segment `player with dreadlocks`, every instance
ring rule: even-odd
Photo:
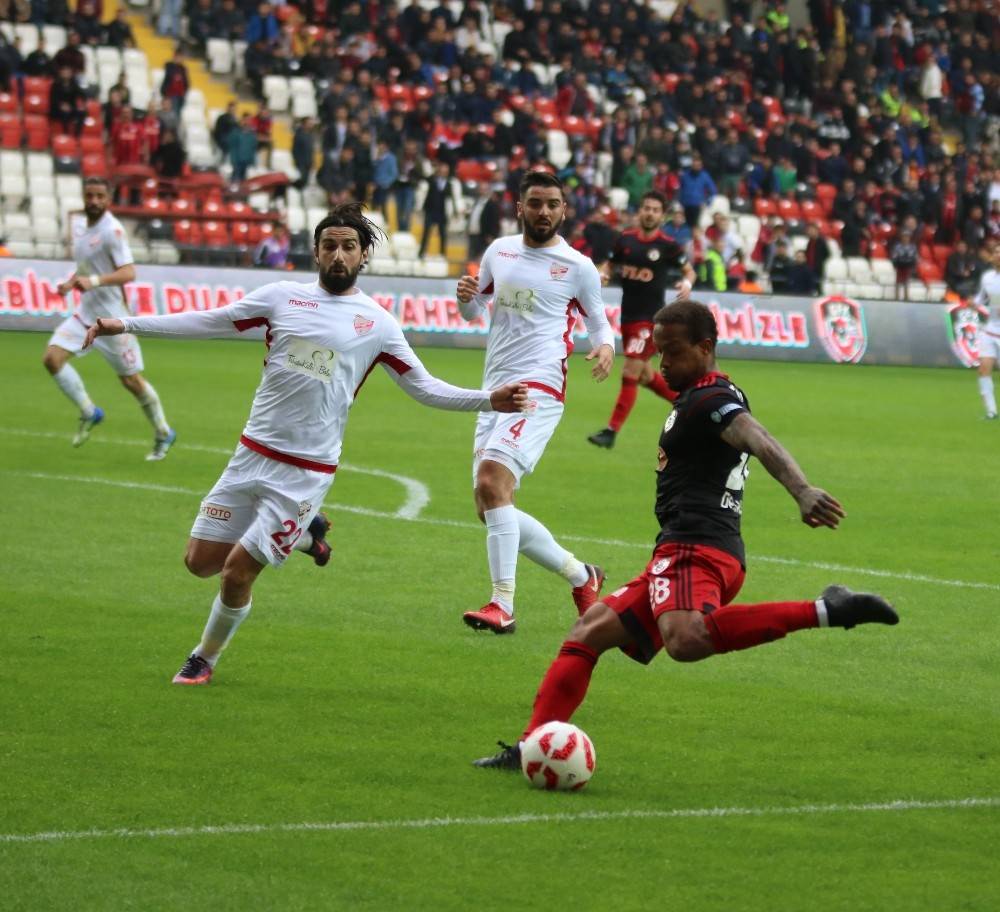
[[[237,337],[262,326],[267,352],[262,378],[238,446],[225,471],[201,505],[188,542],[184,563],[199,578],[221,574],[221,585],[200,641],[173,680],[177,684],[208,684],[219,656],[251,609],[251,588],[264,566],[281,567],[294,550],[306,551],[321,567],[329,561],[330,549],[324,538],[330,524],[319,511],[336,471],[349,409],[370,371],[379,363],[407,394],[427,405],[456,411],[519,411],[528,405],[527,388],[514,382],[490,391],[457,388],[430,375],[412,350],[394,317],[355,286],[357,277],[382,234],[365,216],[359,203],[337,205],[314,229],[314,255],[319,277],[312,283],[281,281],[260,287],[234,303],[216,310],[164,316],[98,320],[87,333],[87,346],[99,337],[128,333],[169,338]]]

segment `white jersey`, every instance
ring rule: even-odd
[[[394,318],[366,294],[332,295],[318,284],[281,281],[256,289],[237,302],[215,310],[164,316],[126,318],[125,331],[150,336],[203,338],[236,337],[255,327],[264,327],[267,352],[264,370],[240,443],[270,458],[316,471],[333,472],[340,457],[344,430],[353,400],[375,364],[381,364],[400,387],[418,401],[441,408],[466,411],[491,409],[488,392],[458,388],[430,376],[411,348]]]
[[[71,226],[76,273],[81,276],[106,275],[125,265],[135,262],[123,227],[117,218],[106,210],[104,214],[94,225],[88,225],[85,216],[74,216]],[[98,317],[122,318],[129,315],[124,290],[121,286],[99,286],[82,294],[79,312],[80,319],[87,325],[94,323]]]
[[[520,234],[496,239],[482,256],[479,277],[479,293],[467,304],[459,304],[463,316],[470,320],[483,314],[491,297],[494,305],[485,362],[484,385],[490,388],[509,382],[524,382],[563,401],[565,396],[567,358],[573,349],[572,332],[578,309],[582,315],[592,346],[614,345],[614,336],[606,317],[599,274],[592,261],[572,248],[560,237],[556,245],[539,248],[526,247]]]
[[[982,274],[980,288],[974,300],[977,305],[988,308],[989,315],[985,330],[989,335],[1000,336],[1000,271],[991,269]]]

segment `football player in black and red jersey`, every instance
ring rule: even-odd
[[[672,285],[677,291],[677,299],[685,299],[690,292],[696,275],[688,261],[684,250],[661,231],[666,211],[666,197],[655,191],[649,191],[641,199],[638,214],[639,226],[623,232],[616,242],[609,261],[600,268],[606,282],[616,273],[622,287],[621,330],[624,358],[621,387],[607,427],[589,436],[588,440],[596,446],[610,448],[635,403],[639,385],[645,386],[659,396],[669,400],[675,398],[664,379],[651,362],[656,350],[652,337],[654,314],[664,305],[667,289]]]
[[[817,599],[756,604],[733,604],[745,577],[745,555],[740,526],[748,459],[755,456],[796,501],[804,524],[836,528],[845,514],[839,502],[826,491],[811,485],[791,455],[751,414],[747,397],[716,365],[717,326],[711,311],[701,303],[687,301],[670,303],[655,314],[654,337],[660,356],[660,371],[678,396],[659,438],[655,512],[661,527],[651,559],[641,574],[591,606],[575,624],[540,685],[524,736],[548,721],[568,721],[585,697],[599,655],[616,647],[645,665],[663,648],[675,661],[690,662],[775,641],[794,631],[818,627],[850,628],[862,623],[898,624],[897,612],[883,598],[832,584]],[[520,770],[520,746],[501,743],[500,753],[476,761],[477,766]]]

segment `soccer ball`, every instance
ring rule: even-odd
[[[591,740],[581,729],[569,723],[554,721],[535,728],[521,745],[521,762],[523,772],[534,787],[549,790],[579,790],[585,786],[593,774],[596,764],[596,754]]]

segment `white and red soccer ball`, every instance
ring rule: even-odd
[[[584,787],[592,776],[596,765],[596,754],[591,740],[581,729],[569,723],[556,721],[547,723],[535,729],[521,744],[521,762],[523,772],[534,787],[549,790],[578,790]]]

